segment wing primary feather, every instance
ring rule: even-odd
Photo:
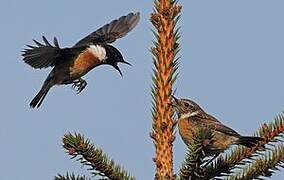
[[[55,47],[59,48],[59,44],[57,38],[55,36],[53,41],[55,46]]]
[[[98,43],[111,43],[115,41],[117,39],[123,37],[135,27],[138,23],[140,19],[140,13],[138,12],[136,13],[129,13],[129,14],[125,16],[121,16],[120,18],[113,20],[109,23],[103,26],[94,32],[82,39],[73,46],[80,46]]]
[[[138,16],[133,16],[131,20],[129,22],[131,26],[130,25],[130,29],[132,29],[136,26],[140,19],[139,13],[138,12]]]
[[[28,64],[34,68],[46,68],[50,66],[54,66],[58,58],[60,60],[61,50],[58,43],[58,42],[56,38],[54,40],[54,46],[48,42],[47,38],[44,36],[42,36],[42,37],[44,44],[41,43],[35,40],[33,40],[36,45],[37,46],[27,45],[28,48],[27,48],[22,51],[23,61]]]
[[[27,45],[26,46],[30,48],[35,48],[35,46]],[[29,49],[24,49],[27,50]]]
[[[44,42],[46,46],[51,46],[52,48],[52,46],[48,41],[45,36],[42,36]]]
[[[43,47],[44,45],[35,40],[33,40],[39,47]]]

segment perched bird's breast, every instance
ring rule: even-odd
[[[97,66],[103,64],[106,58],[106,51],[102,46],[98,45],[91,45],[88,47],[83,51],[74,59],[73,63],[70,67],[70,73],[72,77],[80,77],[84,75],[92,69]]]
[[[196,123],[195,123],[189,118],[180,118],[178,121],[178,126],[179,132],[184,142],[187,144],[191,143],[192,139],[196,136],[196,131],[198,127],[197,127]]]

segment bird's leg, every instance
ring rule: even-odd
[[[219,156],[219,153],[216,154],[203,165],[203,167],[206,167],[208,165],[215,159]]]
[[[84,79],[80,78],[75,80],[74,79],[72,87],[77,91],[77,95],[78,94],[87,86],[87,83]]]

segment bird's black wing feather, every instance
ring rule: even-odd
[[[38,69],[39,68],[45,68],[56,65],[55,64],[57,59],[59,58],[61,49],[60,48],[58,42],[56,38],[54,38],[54,46],[49,43],[47,39],[43,36],[42,39],[43,37],[44,44],[41,43],[35,40],[33,40],[36,45],[35,46],[27,45],[28,48],[27,48],[22,51],[23,61],[28,64],[34,68]]]
[[[79,46],[92,44],[99,43],[112,43],[117,39],[123,37],[129,32],[136,26],[140,19],[140,15],[139,12],[137,13],[129,13],[128,15],[120,17],[121,18],[111,21],[110,23],[103,26],[96,31],[90,34],[75,44],[74,46]]]

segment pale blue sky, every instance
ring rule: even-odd
[[[80,164],[69,159],[61,147],[61,139],[65,132],[79,132],[90,138],[109,155],[139,179],[153,179],[154,167],[152,160],[154,149],[149,134],[151,130],[151,95],[150,97],[152,59],[149,50],[153,36],[150,31],[149,14],[152,10],[152,1],[128,0],[120,1],[112,0],[96,1],[92,0],[74,1],[67,0],[55,1],[46,1],[30,0],[26,1],[2,0],[0,4],[1,73],[2,78],[0,98],[1,117],[0,136],[1,145],[0,180],[52,179],[57,173],[71,172],[89,174]],[[256,130],[261,123],[270,121],[284,109],[284,87],[283,83],[284,51],[283,0],[268,1],[264,0],[240,0],[236,1],[218,0],[213,1],[187,0],[179,0],[183,7],[182,18],[180,22],[182,35],[181,44],[180,76],[176,84],[177,96],[192,98],[209,112],[242,134],[248,135]],[[142,17],[138,27],[126,37],[116,42],[115,46],[120,49],[125,59],[134,66],[120,65],[124,75],[123,79],[111,66],[102,66],[89,73],[85,78],[88,82],[88,86],[79,96],[68,86],[55,87],[50,91],[41,108],[37,110],[30,109],[28,104],[39,89],[50,70],[35,70],[22,62],[20,52],[24,45],[32,43],[32,39],[40,39],[43,34],[49,39],[57,36],[62,47],[70,46],[89,33],[113,19],[126,14],[132,11],[140,11]],[[184,155],[185,147],[177,133],[177,139],[174,144],[175,170],[179,167]],[[279,180],[284,178],[284,171],[275,175],[272,179]]]

